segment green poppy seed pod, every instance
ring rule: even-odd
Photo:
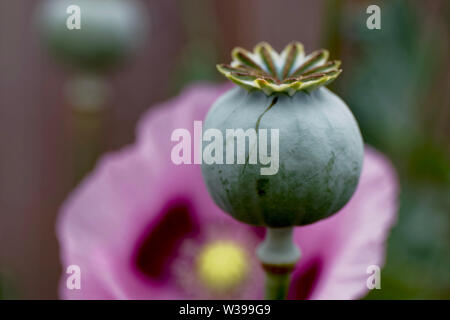
[[[79,0],[75,1],[67,0],[48,0],[38,9],[37,16],[38,26],[41,32],[41,36],[51,52],[59,59],[73,66],[91,71],[97,71],[107,69],[115,65],[132,52],[141,42],[146,30],[146,23],[140,3],[130,0]]]
[[[223,152],[224,163],[202,162],[202,174],[210,194],[218,206],[238,220],[250,224],[276,228],[310,224],[334,214],[347,203],[355,191],[362,167],[363,157],[363,142],[357,123],[348,107],[339,97],[323,86],[336,78],[340,74],[339,62],[326,62],[329,54],[324,50],[315,52],[305,57],[300,43],[289,44],[279,55],[268,44],[262,43],[251,53],[239,48],[233,50],[233,63],[229,65],[219,65],[217,69],[239,86],[226,93],[214,103],[205,120],[203,131],[206,136],[209,129],[218,130],[223,134],[223,146],[215,152]],[[240,128],[246,133],[245,163],[239,162],[239,139],[236,134]],[[208,150],[208,142],[204,135],[203,158]],[[256,134],[256,140],[251,138],[252,129]],[[233,148],[235,152],[232,159],[229,153]]]

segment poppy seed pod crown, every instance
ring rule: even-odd
[[[290,96],[294,95],[297,91],[310,91],[318,87],[329,83],[336,79],[342,70],[339,69],[340,61],[327,61],[330,53],[326,50],[319,50],[305,56],[303,45],[298,42],[293,42],[285,47],[285,49],[279,54],[267,43],[263,42],[255,46],[253,53],[249,52],[244,49],[238,47],[232,50],[232,56],[233,60],[231,64],[221,64],[217,65],[218,70],[229,79],[240,86],[249,90],[260,90],[269,95],[276,93],[285,93]]]

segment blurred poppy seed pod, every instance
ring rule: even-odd
[[[202,163],[202,173],[210,194],[218,206],[238,220],[250,224],[276,228],[310,224],[334,214],[347,203],[355,191],[362,168],[363,156],[363,142],[357,123],[347,105],[337,96],[324,86],[337,78],[341,71],[339,61],[328,61],[328,52],[322,49],[305,56],[301,43],[290,43],[279,55],[266,43],[260,43],[252,53],[238,47],[232,51],[232,65],[218,65],[218,70],[239,86],[222,95],[212,106],[205,120],[203,132],[209,129],[219,129],[226,138],[230,133],[229,129],[241,129],[245,132],[254,128],[260,139],[263,129],[267,129],[267,150],[279,151],[278,169],[276,173],[264,175],[261,170],[269,165],[261,163],[261,153],[257,164],[248,163],[253,153],[259,153],[261,140],[257,139],[256,144],[245,149],[245,163],[238,164],[236,151],[234,164]],[[271,129],[278,129],[279,140],[269,138]],[[231,140],[223,138],[223,153]],[[234,135],[234,145],[239,143]]]
[[[93,71],[101,71],[115,65],[132,52],[141,42],[146,30],[146,22],[141,5],[137,2],[130,0],[50,0],[43,3],[37,13],[37,21],[44,41],[54,55],[61,60],[82,69]],[[79,28],[69,28],[68,24],[74,11],[69,10],[75,6],[79,8]]]

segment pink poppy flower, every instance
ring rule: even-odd
[[[64,271],[60,285],[60,296],[67,299],[157,299],[238,298],[259,299],[263,297],[264,274],[254,254],[255,248],[263,236],[265,229],[247,226],[232,219],[215,205],[209,196],[202,179],[199,165],[174,165],[170,158],[172,146],[171,137],[173,129],[186,128],[193,134],[193,120],[203,120],[212,102],[230,86],[195,85],[185,90],[178,96],[150,110],[139,124],[136,144],[102,158],[95,169],[72,193],[62,207],[57,224],[57,234],[60,242],[63,270],[72,265],[80,266],[81,273],[81,289],[69,289],[66,285],[67,275]],[[372,148],[366,147],[363,171],[357,191],[349,203],[336,215],[320,222],[295,229],[295,240],[302,250],[302,257],[294,271],[289,295],[290,299],[355,299],[367,294],[367,268],[371,265],[383,266],[386,240],[390,228],[396,220],[396,206],[397,185],[395,173],[387,160]]]

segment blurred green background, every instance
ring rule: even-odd
[[[224,81],[215,69],[215,63],[229,61],[229,50],[235,46],[250,48],[261,40],[269,41],[278,51],[293,39],[303,42],[307,53],[322,46],[330,50],[332,59],[342,59],[344,73],[331,87],[350,105],[359,122],[365,141],[386,154],[397,169],[401,187],[399,219],[388,240],[386,266],[382,271],[381,290],[372,290],[365,299],[450,299],[450,106],[450,1],[355,1],[292,1],[284,0],[220,1],[198,0],[140,1],[148,13],[150,30],[145,44],[134,57],[106,76],[113,96],[98,115],[81,115],[70,111],[62,93],[65,84],[74,74],[73,70],[59,66],[44,49],[37,36],[32,20],[40,1],[2,1],[0,6],[1,82],[0,127],[2,131],[0,150],[0,297],[42,299],[57,298],[57,281],[61,272],[54,228],[58,207],[82,175],[89,171],[100,154],[113,150],[133,141],[135,125],[141,114],[151,105],[176,94],[186,85],[195,81]],[[77,146],[89,136],[78,135],[78,126],[85,127],[84,134],[94,134],[93,143],[79,172],[74,174],[72,168],[78,164]],[[366,7],[376,3],[381,9],[381,30],[368,30]]]

